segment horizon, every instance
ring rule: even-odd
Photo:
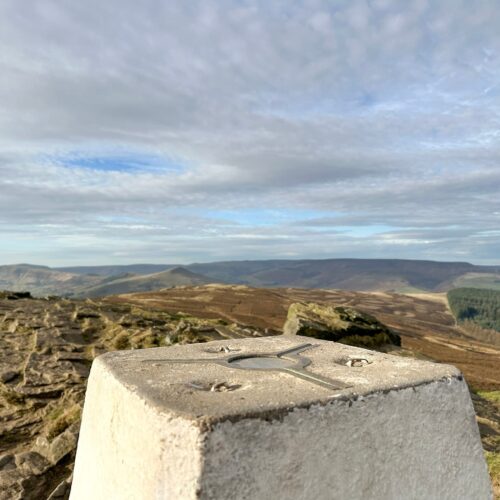
[[[500,4],[494,0],[363,0],[331,2],[320,0],[277,3],[224,1],[171,2],[118,0],[65,4],[52,0],[26,7],[16,0],[6,0],[0,4],[0,101],[0,262],[34,262],[53,267],[123,265],[140,260],[149,263],[175,262],[180,265],[239,260],[293,260],[337,258],[423,260],[468,262],[478,265],[500,265]]]
[[[136,261],[120,264],[113,263],[105,264],[92,264],[50,265],[39,263],[28,262],[0,263],[0,267],[32,266],[53,269],[96,267],[118,267],[141,266],[161,266],[188,267],[192,265],[203,264],[210,264],[236,262],[255,262],[278,261],[292,262],[303,261],[319,261],[340,260],[391,261],[431,262],[446,264],[469,264],[480,267],[499,267],[500,263],[478,264],[469,261],[449,260],[418,259],[404,258],[382,258],[360,257],[327,257],[325,258],[281,258],[243,259],[233,260],[201,261],[180,263],[176,262],[164,263],[166,262],[156,262]]]

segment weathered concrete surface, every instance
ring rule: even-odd
[[[291,348],[312,340],[302,337],[271,337],[112,353],[101,356],[94,362],[88,387],[78,448],[71,499],[219,499],[360,499],[373,498],[396,499],[491,499],[490,485],[468,390],[459,372],[451,366],[427,363],[313,339],[314,347],[299,354],[312,362],[305,370],[346,384],[346,388],[337,390],[306,381],[287,373],[238,369],[210,362],[232,355],[265,354]],[[206,363],[177,363],[164,360],[203,359]]]

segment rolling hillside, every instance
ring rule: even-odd
[[[142,275],[158,273],[178,266],[175,265],[151,264],[132,264],[130,265],[120,265],[98,266],[85,266],[63,267],[59,267],[53,268],[54,270],[73,274],[87,274],[108,277],[130,274]]]
[[[457,278],[473,271],[480,273],[493,272],[490,268],[484,268],[463,262],[444,262],[386,259],[326,259],[328,260],[265,261],[224,262],[192,265],[188,268],[221,282],[236,283],[267,287],[282,286],[308,288],[334,288],[348,290],[357,290],[374,291],[378,290],[395,291],[410,291],[414,290],[431,291],[442,291],[448,289]]]
[[[76,274],[59,271],[43,266],[37,266],[26,264],[16,265],[0,266],[0,290],[27,291],[39,296],[50,295],[57,295],[64,296],[73,294],[75,290],[79,290],[94,286],[102,281],[102,278],[95,276],[83,274]]]
[[[87,297],[97,297],[115,294],[121,294],[136,291],[151,291],[178,286],[197,285],[211,283],[210,279],[181,267],[176,267],[167,271],[146,275],[134,275],[107,281],[91,288],[88,288],[81,292],[81,295]]]
[[[387,259],[328,259],[324,260],[277,260],[217,262],[182,266],[182,274],[175,265],[143,264],[120,266],[95,266],[56,268],[26,265],[0,266],[0,289],[27,290],[36,295],[54,294],[79,297],[153,290],[172,286],[211,283],[242,284],[257,287],[283,287],[369,291],[389,291],[398,293],[443,292],[459,286],[474,286],[500,289],[500,267],[490,266],[477,266],[464,262],[445,262]]]

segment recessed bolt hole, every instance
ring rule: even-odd
[[[186,385],[189,387],[200,391],[211,392],[230,392],[239,389],[242,385],[234,384],[230,384],[226,382],[215,383],[197,382],[191,382]]]
[[[240,349],[231,348],[230,346],[221,346],[217,348],[206,349],[205,352],[216,353],[227,353],[240,351]]]
[[[364,358],[351,358],[353,359],[349,359],[346,363],[346,366],[351,367],[362,367],[366,365],[371,364],[371,362]]]

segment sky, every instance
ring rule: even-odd
[[[24,262],[56,266],[138,263],[181,263],[274,258],[401,258],[500,264],[500,3],[496,0],[422,0],[186,1],[140,0],[31,1],[1,0],[0,5],[0,265]]]

